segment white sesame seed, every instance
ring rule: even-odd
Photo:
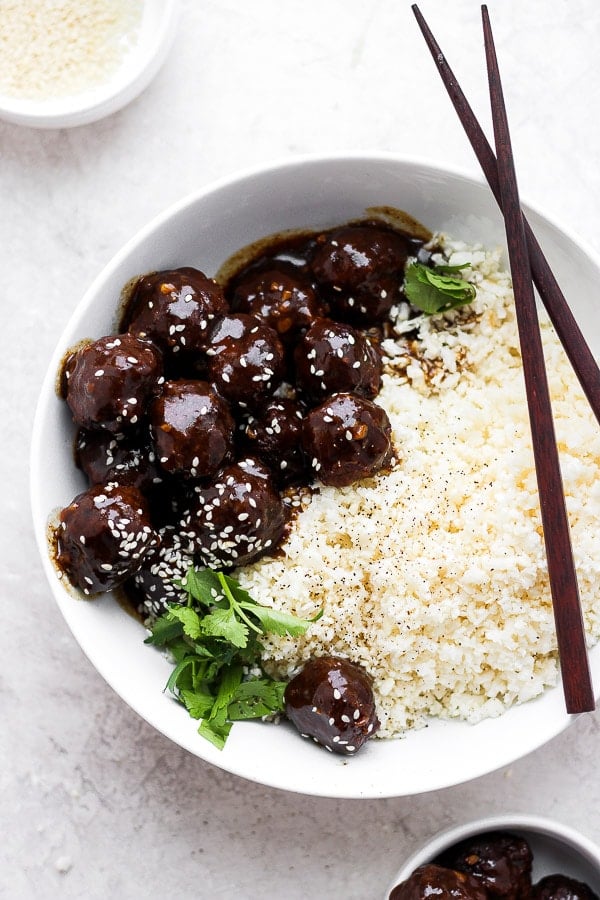
[[[341,694],[339,690],[340,689],[335,688],[333,692],[333,696],[335,700],[340,700],[341,698]]]

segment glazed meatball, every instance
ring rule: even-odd
[[[374,226],[345,226],[330,232],[318,241],[312,256],[311,269],[319,283],[334,291],[352,291],[368,280],[384,274],[402,271],[408,255],[409,245],[407,240],[396,232]]]
[[[244,438],[251,454],[256,455],[268,465],[279,484],[288,484],[305,480],[307,473],[306,459],[302,450],[302,424],[303,414],[300,406],[295,400],[281,398],[272,400],[256,417],[251,417],[244,429]]]
[[[155,452],[147,429],[115,434],[104,431],[93,431],[82,429],[78,432],[75,449],[77,464],[87,476],[91,485],[112,482],[132,485],[144,492],[152,486],[160,483],[163,479],[157,468]]]
[[[138,609],[142,616],[154,618],[165,612],[170,603],[185,603],[187,596],[186,591],[178,587],[175,582],[183,580],[194,561],[190,542],[177,533],[173,525],[159,529],[160,546],[151,550],[146,556],[141,567],[133,577],[133,592],[139,603]]]
[[[303,421],[303,446],[315,473],[323,483],[339,487],[349,485],[360,479],[372,476],[391,461],[391,426],[385,410],[369,400],[347,393],[334,395],[307,414]]]
[[[324,314],[324,309],[309,280],[292,264],[273,260],[272,266],[248,271],[236,282],[232,296],[232,308],[237,311],[254,315],[272,328],[284,343],[295,340],[299,334],[309,328],[314,319]]]
[[[331,313],[336,319],[350,322],[358,326],[366,328],[379,324],[388,318],[392,306],[404,299],[402,288],[404,280],[404,271],[391,274],[386,273],[369,279],[352,290],[337,291],[333,290],[329,298]]]
[[[65,398],[77,425],[90,429],[101,428],[114,433],[133,427],[138,423],[152,397],[157,391],[162,378],[162,355],[153,343],[128,334],[105,337],[85,345],[68,357],[64,367]]]
[[[588,885],[577,880],[558,874],[553,874],[542,879],[533,887],[532,900],[598,900],[598,895],[588,887]]]
[[[481,835],[463,842],[447,851],[437,860],[440,864],[471,875],[479,880],[486,889],[491,898],[499,897],[505,900],[522,900],[530,895],[531,887],[532,853],[527,841],[521,837],[499,832]]]
[[[282,381],[285,373],[284,350],[276,332],[253,316],[240,313],[223,317],[212,330],[207,354],[209,358],[209,374],[217,389],[227,400],[243,408],[255,409],[269,399]]]
[[[150,411],[150,420],[160,466],[166,471],[188,478],[199,478],[212,477],[229,457],[233,447],[234,422],[227,404],[206,381],[166,381],[161,396],[154,401]]]
[[[259,460],[248,457],[223,469],[209,486],[197,489],[194,506],[182,523],[182,533],[193,542],[193,546],[205,565],[215,568],[245,565],[274,550],[283,536],[286,523],[285,509],[270,472]]]
[[[488,896],[486,891],[476,879],[466,874],[454,871],[432,864],[428,864],[418,868],[407,880],[395,886],[390,895],[390,900],[427,900],[427,898],[448,898],[448,900],[487,900]]]
[[[331,394],[339,392],[352,392],[368,398],[375,398],[381,386],[382,363],[380,355],[367,338],[350,326],[327,319],[318,319],[298,343],[294,353],[297,387],[309,401],[318,402]]]
[[[111,590],[122,583],[139,569],[146,554],[160,542],[150,522],[146,502],[140,491],[131,486],[112,484],[97,485],[76,496],[69,506],[62,510],[56,536],[58,565],[67,575],[73,585],[82,589],[86,595]]]
[[[141,277],[135,285],[130,298],[124,324],[129,332],[152,340],[168,353],[194,353],[205,349],[209,333],[216,316],[224,315],[229,309],[220,285],[200,271],[191,267],[182,268],[157,272]]]
[[[286,686],[284,698],[286,715],[303,736],[310,737],[331,751],[352,755],[377,731],[380,725],[376,713],[371,680],[361,667],[345,659],[331,656],[310,659],[300,672]]]

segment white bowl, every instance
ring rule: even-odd
[[[394,887],[404,881],[420,866],[432,861],[441,853],[463,840],[491,831],[508,831],[527,840],[531,848],[533,856],[533,883],[550,874],[561,874],[586,883],[595,893],[600,893],[600,847],[574,829],[553,820],[531,815],[507,814],[484,818],[450,828],[436,835],[407,859],[395,876],[385,894],[387,900]]]
[[[56,374],[64,351],[80,339],[108,334],[115,328],[117,303],[122,286],[135,275],[158,269],[192,264],[212,275],[234,251],[265,235],[291,228],[332,226],[363,215],[367,207],[389,205],[406,210],[431,229],[444,229],[456,237],[493,246],[503,242],[503,225],[488,187],[456,171],[382,154],[298,160],[225,179],[183,200],[150,223],[123,248],[92,284],[77,308],[55,351],[42,390],[33,433],[31,473],[31,492],[37,540],[52,591],[77,641],[107,682],[142,717],[182,747],[224,769],[265,784],[313,795],[348,797],[382,797],[418,794],[469,780],[510,763],[537,748],[566,728],[572,719],[566,714],[561,688],[547,690],[542,697],[474,726],[459,722],[432,721],[430,726],[393,741],[372,741],[352,760],[319,751],[312,743],[300,740],[291,728],[253,722],[236,724],[223,752],[198,736],[195,723],[163,690],[171,667],[161,654],[143,644],[143,626],[124,613],[109,594],[91,602],[80,602],[59,582],[48,555],[46,529],[50,512],[66,505],[86,485],[72,462],[73,429],[68,410],[55,393]],[[542,216],[531,211],[530,220],[565,291],[580,318],[592,346],[600,348],[600,321],[594,309],[600,266],[593,254]],[[600,644],[590,653],[595,685],[600,688]]]
[[[148,85],[158,72],[165,60],[176,33],[181,0],[145,0],[143,7],[138,39],[125,56],[119,67],[101,85],[65,96],[36,99],[17,98],[0,93],[0,118],[13,123],[40,128],[58,128],[76,126],[91,123],[114,113],[136,98]]]

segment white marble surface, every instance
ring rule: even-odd
[[[588,715],[548,745],[505,771],[439,793],[381,801],[340,801],[294,796],[240,780],[202,763],[157,734],[120,701],[93,670],[70,635],[45,584],[33,540],[28,504],[28,443],[37,392],[53,346],[84,289],[125,240],[153,215],[188,191],[242,167],[305,152],[382,149],[440,160],[479,171],[414,23],[408,2],[343,0],[314,3],[268,0],[187,0],[174,51],[154,83],[129,108],[97,124],[72,130],[38,132],[0,123],[2,355],[2,604],[0,820],[0,896],[8,898],[261,898],[346,897],[355,900],[378,900],[402,857],[429,834],[449,824],[487,813],[519,810],[556,817],[600,840],[600,714]],[[570,229],[584,234],[600,251],[600,71],[597,60],[600,8],[595,0],[498,0],[490,5],[504,79],[522,193]],[[423,8],[482,119],[488,122],[485,73],[477,5],[470,0],[424,0]]]

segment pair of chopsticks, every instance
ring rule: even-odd
[[[533,287],[532,278],[594,413],[600,423],[600,370],[577,324],[542,251],[521,209],[502,86],[487,7],[482,5],[483,30],[497,159],[442,52],[416,4],[412,9],[443,81],[492,191],[504,216],[531,430],[535,464],[564,695],[568,714],[590,711],[595,708],[576,573],[573,558],[547,379]]]

